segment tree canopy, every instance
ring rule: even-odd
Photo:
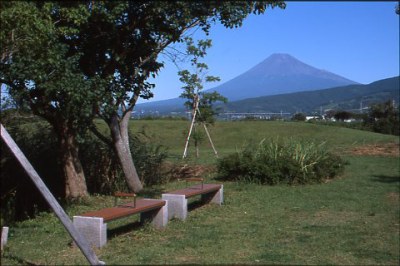
[[[1,3],[1,55],[0,74],[1,82],[7,85],[11,94],[21,102],[28,104],[34,113],[47,119],[58,133],[61,142],[70,143],[70,147],[60,146],[60,149],[74,150],[72,161],[78,162],[77,150],[73,148],[75,140],[78,132],[90,128],[103,140],[114,146],[123,167],[130,188],[135,191],[141,190],[129,150],[128,129],[127,124],[138,97],[149,98],[153,96],[151,89],[155,86],[147,81],[149,77],[157,75],[163,65],[157,56],[172,43],[183,41],[188,30],[197,27],[208,33],[212,24],[218,21],[228,28],[240,27],[248,14],[262,14],[270,7],[286,7],[283,1],[89,1],[77,1],[21,2],[15,1]],[[100,134],[92,122],[95,115],[103,118],[110,128],[111,138]]]

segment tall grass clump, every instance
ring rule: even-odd
[[[283,141],[263,139],[259,144],[248,143],[234,153],[227,156],[221,159],[217,162],[218,175],[221,180],[241,181],[272,185],[283,183],[292,184],[302,184],[322,182],[322,181],[333,178],[343,172],[345,163],[340,157],[328,151],[325,145],[325,142],[318,144],[308,141],[298,141],[291,139],[287,139]]]

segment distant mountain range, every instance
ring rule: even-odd
[[[368,91],[363,88],[370,85],[363,85],[327,71],[318,69],[308,65],[287,54],[274,54],[249,70],[233,79],[215,88],[208,90],[208,92],[217,91],[229,99],[229,103],[222,106],[225,111],[248,112],[275,112],[284,110],[286,112],[294,112],[298,111],[309,112],[316,108],[315,105],[327,107],[337,107],[354,106],[350,103],[354,97],[367,97],[370,101],[372,96],[363,96]],[[185,100],[180,98],[175,98],[168,100],[139,104],[135,110],[149,114],[156,112],[160,114],[169,114],[172,112],[184,112],[183,104]],[[383,98],[389,96],[384,93],[374,92],[374,98],[379,95]],[[338,87],[342,88],[336,92],[332,88],[332,91],[325,89]],[[348,95],[343,98],[338,97],[335,93]],[[342,102],[342,100],[350,101],[349,103]],[[310,99],[298,97],[312,97]]]
[[[298,112],[311,113],[329,109],[355,111],[373,104],[389,100],[395,100],[398,105],[399,101],[400,81],[399,76],[381,80],[365,85],[351,85],[313,91],[308,91],[277,95],[260,97],[231,102],[221,106],[225,112],[285,112],[294,113]]]

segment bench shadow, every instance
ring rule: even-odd
[[[375,177],[374,175],[372,180],[376,182],[387,183],[399,183],[400,181],[400,176],[394,176],[380,175],[376,175]]]
[[[130,233],[135,230],[137,230],[145,225],[139,221],[134,221],[136,222],[132,222],[125,225],[119,226],[115,228],[111,229],[107,229],[107,237],[109,240],[122,235],[125,234]]]
[[[207,203],[205,202],[200,199],[195,199],[197,200],[194,200],[190,202],[188,202],[188,212],[191,211],[195,210],[202,207]]]

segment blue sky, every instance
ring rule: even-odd
[[[326,70],[363,84],[367,84],[382,79],[399,75],[399,16],[395,12],[396,2],[391,2],[287,2],[287,7],[283,10],[277,8],[268,10],[264,15],[251,15],[245,19],[242,27],[235,29],[227,29],[219,24],[213,26],[208,37],[212,39],[213,44],[204,60],[209,65],[209,75],[220,76],[221,82],[205,84],[205,89],[212,88],[233,78],[248,70],[274,53],[288,53],[303,62],[317,68]],[[155,96],[151,101],[168,99],[178,97],[182,91],[182,85],[177,74],[179,69],[165,57],[160,57],[166,63],[156,79],[152,80],[156,85],[154,92]],[[193,37],[201,39],[205,36],[198,30]],[[185,69],[187,65],[181,63],[180,68]],[[148,102],[140,99],[140,103]]]

